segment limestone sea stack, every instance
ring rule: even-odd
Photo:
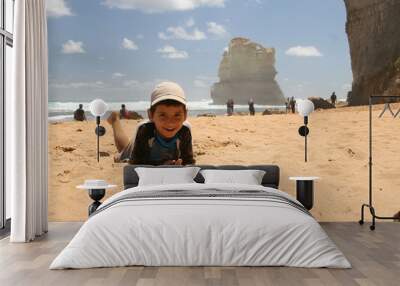
[[[261,45],[244,38],[239,37],[231,39],[228,49],[224,53],[218,70],[219,82],[213,84],[211,91],[211,96],[214,104],[225,104],[229,99],[233,99],[235,104],[247,104],[251,97],[256,104],[269,105],[284,105],[285,99],[281,90],[275,79],[277,73],[274,66],[275,62],[275,48],[266,48]]]
[[[353,78],[352,93],[348,100],[350,105],[361,105],[368,104],[369,95],[395,95],[400,96],[400,0],[344,0],[347,12],[346,32],[347,32],[350,49]]]

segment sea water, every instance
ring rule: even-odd
[[[73,120],[73,113],[79,106],[79,104],[83,104],[83,108],[85,112],[87,119],[90,120],[94,119],[89,110],[90,102],[48,102],[48,116],[49,122],[56,122],[69,121]],[[218,115],[225,115],[227,110],[226,105],[213,105],[211,100],[203,100],[199,101],[192,101],[187,103],[188,112],[188,116],[195,117],[200,114],[208,113]],[[119,111],[121,107],[121,104],[125,104],[127,110],[131,111],[135,111],[145,118],[147,118],[147,110],[150,105],[150,101],[138,101],[134,102],[111,102],[107,103],[109,111]],[[261,112],[266,109],[275,110],[285,110],[285,106],[275,105],[276,106],[266,105],[255,105],[256,112]],[[234,105],[234,112],[248,112],[249,109],[248,105]],[[107,117],[109,113],[108,111],[103,117]]]

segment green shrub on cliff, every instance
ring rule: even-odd
[[[400,57],[395,61],[394,66],[397,71],[400,71]]]

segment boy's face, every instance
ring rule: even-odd
[[[176,135],[176,134],[182,127],[183,123],[186,119],[187,114],[186,110],[183,105],[168,105],[160,104],[156,106],[154,113],[149,112],[149,117],[152,122],[154,122],[157,131],[162,137],[167,138],[171,138]]]

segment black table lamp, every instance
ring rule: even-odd
[[[300,116],[304,117],[304,125],[300,127],[298,131],[300,135],[304,137],[305,139],[305,162],[307,162],[307,136],[309,133],[309,128],[307,127],[308,121],[308,115],[312,112],[314,111],[314,106],[313,102],[307,99],[305,100],[301,100],[301,99],[297,101],[297,109]]]
[[[97,136],[97,161],[99,162],[100,153],[99,150],[99,137],[104,135],[106,131],[104,127],[100,125],[100,118],[105,114],[108,109],[108,107],[106,103],[101,99],[94,99],[90,104],[90,111],[92,115],[96,118],[96,122],[97,128],[96,126],[95,132]]]

